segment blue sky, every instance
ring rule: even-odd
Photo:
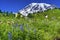
[[[0,9],[3,11],[9,11],[10,13],[10,11],[14,12],[18,12],[19,10],[23,8],[27,5],[33,2],[40,3],[47,3],[55,5],[58,7],[60,7],[60,0],[0,0]]]

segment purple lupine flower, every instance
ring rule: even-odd
[[[12,33],[10,32],[8,32],[8,40],[12,40]]]
[[[18,27],[18,23],[17,24],[16,22],[15,27]]]
[[[24,31],[23,24],[20,25],[20,30],[23,31]]]
[[[36,29],[34,29],[33,32],[36,33]]]
[[[17,26],[18,28],[18,23],[14,24],[11,25],[16,28]]]
[[[27,28],[29,32],[31,29],[27,23],[26,25],[26,29]]]
[[[28,24],[26,24],[26,28],[29,30]]]
[[[12,24],[12,31],[14,31],[15,25],[16,24]]]

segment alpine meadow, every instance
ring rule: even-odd
[[[14,14],[11,12],[12,13],[6,12],[2,12],[0,9],[0,40],[60,40],[60,9],[58,8],[54,8],[56,9],[48,10],[43,12],[39,12],[31,14],[29,14],[26,18],[25,16],[21,16],[21,14],[20,13],[16,14]],[[17,18],[16,16],[17,14]]]

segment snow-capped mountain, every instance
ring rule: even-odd
[[[19,11],[23,16],[28,16],[29,13],[41,12],[45,12],[43,11],[50,9],[54,9],[56,7],[54,6],[49,4],[43,3],[32,3],[28,5],[24,8]]]

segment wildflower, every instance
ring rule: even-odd
[[[2,24],[2,21],[0,21],[0,24]]]
[[[10,21],[12,22],[13,25],[14,23],[14,21]]]
[[[18,13],[15,13],[15,19],[18,15]]]
[[[7,24],[10,24],[9,20],[8,22],[7,20]]]
[[[34,29],[33,32],[36,33],[36,29]]]
[[[18,27],[18,23],[16,23],[15,26]]]
[[[18,27],[18,23],[15,23],[11,25],[15,28]]]
[[[20,25],[20,30],[23,31],[24,31],[23,24]]]
[[[46,15],[45,18],[48,18],[48,15]]]
[[[56,18],[57,17],[53,16],[52,19],[55,20]]]
[[[8,39],[11,40],[12,40],[12,36],[11,32],[8,32]]]
[[[28,24],[26,24],[27,29],[28,28]]]
[[[23,17],[23,15],[20,16]]]

